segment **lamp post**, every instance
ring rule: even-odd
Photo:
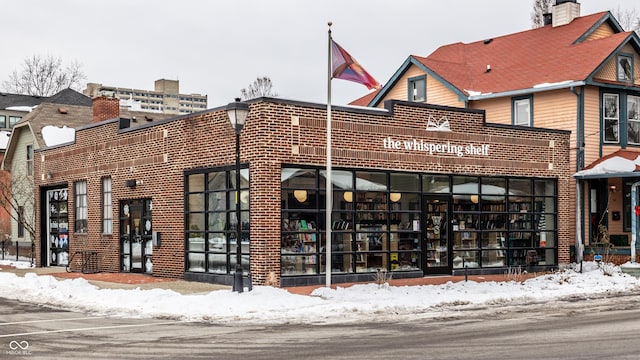
[[[228,116],[232,126],[235,131],[236,167],[235,175],[236,185],[236,218],[237,222],[236,227],[236,266],[233,284],[233,292],[243,292],[243,273],[241,261],[241,239],[242,225],[241,216],[240,193],[240,183],[241,179],[240,174],[240,133],[244,125],[249,112],[249,108],[248,104],[241,102],[240,98],[236,98],[234,102],[228,104],[226,108]]]

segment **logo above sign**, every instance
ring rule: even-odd
[[[449,122],[446,116],[443,116],[439,121],[435,119],[432,115],[430,115],[427,123],[426,130],[429,131],[445,131],[449,132],[451,131],[450,127]]]

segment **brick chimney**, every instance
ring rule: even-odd
[[[120,108],[119,99],[115,97],[111,97],[102,95],[93,98],[93,122],[99,122],[105,120],[112,119],[120,117]]]
[[[554,27],[568,24],[576,18],[580,16],[580,4],[575,0],[556,0],[556,4],[552,8],[552,26]]]

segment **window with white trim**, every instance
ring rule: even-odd
[[[628,143],[633,144],[640,145],[640,97],[636,96],[627,96],[627,111],[628,133]]]
[[[525,97],[523,98],[517,98],[513,100],[513,125],[526,126],[532,126],[531,97]]]
[[[633,57],[629,55],[621,55],[623,54],[617,56],[617,77],[618,81],[629,82],[633,81],[633,76],[634,72],[633,67]]]
[[[87,191],[87,182],[83,180],[84,181],[79,181],[74,184],[75,198],[75,224],[74,231],[77,233],[86,233],[88,225],[88,214]]]
[[[619,143],[619,95],[615,94],[605,93],[603,96],[603,107],[602,111],[603,115],[603,141],[606,143]]]
[[[26,165],[27,175],[29,176],[33,176],[33,170],[34,172],[33,165],[33,154],[34,156],[33,149],[33,145],[27,145],[26,150]]]
[[[109,176],[102,179],[102,206],[103,210],[102,219],[102,233],[107,234],[111,234],[113,230],[112,191],[112,180]]]

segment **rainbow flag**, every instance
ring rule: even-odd
[[[332,78],[336,78],[355,82],[363,85],[370,89],[376,89],[380,87],[380,84],[345,50],[339,45],[335,41],[331,40],[332,62]]]

